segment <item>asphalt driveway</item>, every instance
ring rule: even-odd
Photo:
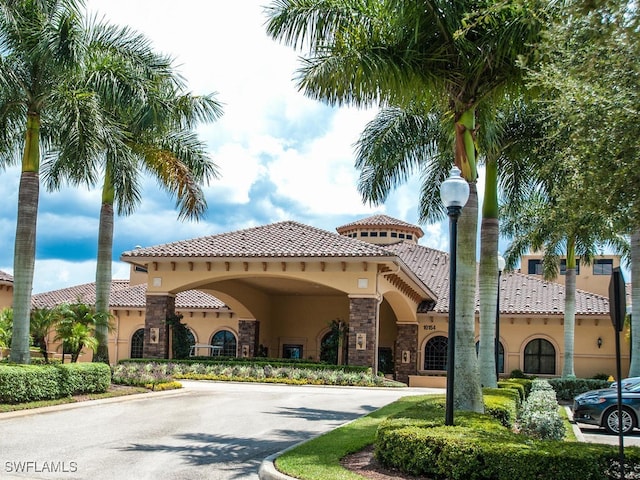
[[[394,401],[402,396],[438,392],[433,389],[388,389],[247,384],[185,381],[183,390],[108,401],[88,402],[72,406],[28,413],[0,414],[0,479],[84,479],[88,480],[143,479],[257,479],[258,467],[264,458],[294,444],[322,433]]]

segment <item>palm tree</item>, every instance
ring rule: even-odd
[[[427,106],[424,111],[440,111],[453,126],[451,134],[454,138],[453,160],[470,184],[470,197],[459,221],[457,319],[456,346],[460,345],[456,373],[459,387],[455,394],[456,408],[481,412],[483,407],[475,353],[474,337],[477,210],[476,172],[476,111],[479,105],[493,102],[511,88],[522,85],[522,73],[517,62],[529,58],[545,22],[545,12],[536,1],[514,2],[431,1],[411,2],[395,0],[380,2],[309,0],[276,0],[268,8],[267,32],[295,48],[306,47],[309,54],[299,71],[298,84],[307,95],[335,104],[405,106],[416,99]]]
[[[114,203],[122,216],[132,213],[141,200],[140,177],[145,170],[155,176],[163,187],[176,197],[181,218],[200,218],[206,209],[206,203],[201,186],[217,175],[216,166],[207,155],[206,148],[193,131],[198,122],[215,120],[221,113],[220,105],[211,94],[199,97],[182,93],[185,85],[172,68],[170,59],[153,52],[147,39],[141,35],[128,29],[98,23],[91,26],[90,58],[82,88],[95,91],[99,101],[101,113],[108,127],[102,140],[103,149],[92,158],[83,158],[76,149],[77,145],[69,142],[54,161],[46,167],[47,186],[56,189],[65,181],[93,183],[96,172],[103,171],[102,202],[100,213],[96,275],[96,310],[108,316],[113,243]],[[94,360],[108,362],[108,333],[105,324],[99,324],[96,329],[98,348]],[[84,172],[78,176],[78,167]]]
[[[63,364],[65,352],[71,353],[71,363],[77,362],[83,348],[88,348],[94,351],[97,349],[98,343],[94,335],[96,323],[98,319],[97,314],[94,307],[80,302],[70,304],[62,304],[57,306],[54,311],[56,335],[53,340],[62,342],[62,346]]]
[[[390,190],[414,173],[420,173],[422,184],[420,199],[420,222],[438,221],[442,215],[442,205],[439,195],[439,186],[451,163],[453,138],[441,112],[423,112],[423,106],[414,104],[406,108],[390,107],[382,109],[366,127],[356,145],[356,167],[361,171],[359,187],[364,199],[371,199],[376,203],[382,203]],[[522,196],[530,176],[528,163],[531,150],[530,137],[535,124],[522,103],[509,101],[504,103],[496,113],[479,108],[478,115],[486,133],[478,138],[478,148],[486,167],[481,233],[481,250],[479,286],[480,298],[480,339],[479,372],[482,386],[496,386],[494,346],[496,310],[497,279],[493,265],[498,249],[498,184],[504,193],[505,200],[516,204]],[[499,183],[498,170],[501,174]]]
[[[44,307],[32,309],[30,317],[30,331],[32,339],[34,345],[39,347],[45,363],[49,363],[48,354],[48,337],[51,330],[54,326],[57,319],[55,310]]]
[[[523,204],[517,207],[510,205],[504,205],[501,212],[504,223],[503,234],[513,239],[505,255],[507,268],[513,268],[520,258],[529,251],[543,251],[543,275],[546,280],[554,280],[558,274],[561,256],[565,255],[564,359],[562,377],[575,377],[574,368],[575,305],[577,257],[585,266],[590,264],[599,247],[607,246],[628,256],[629,246],[627,240],[621,235],[609,219],[584,209],[576,209],[565,203],[563,198],[550,196],[547,189],[542,188],[531,193]],[[567,177],[564,172],[558,175],[566,183]]]
[[[12,331],[13,319],[13,310],[10,308],[4,308],[0,310],[0,350],[4,348],[9,348],[11,344]]]
[[[14,319],[10,359],[17,363],[29,363],[29,317],[34,270],[36,226],[39,192],[40,149],[42,144],[46,149],[60,142],[58,132],[50,126],[55,117],[63,113],[72,120],[72,125],[81,125],[76,121],[78,109],[70,108],[71,104],[90,108],[91,100],[85,93],[69,86],[81,70],[85,47],[79,0],[25,0],[0,3],[0,112],[0,152],[5,163],[21,158],[21,176],[18,197],[17,222],[14,255],[14,292],[13,297]],[[92,150],[92,139],[88,138],[81,146],[84,151]]]
[[[572,2],[562,18],[554,26],[544,43],[544,53],[549,60],[531,77],[534,83],[550,92],[545,107],[545,115],[553,122],[549,134],[552,139],[563,132],[571,132],[571,138],[556,150],[559,157],[564,157],[572,163],[571,177],[581,176],[585,188],[565,192],[573,195],[575,204],[619,223],[620,230],[631,236],[631,297],[632,306],[631,325],[632,337],[629,376],[640,376],[640,330],[640,189],[640,151],[634,129],[629,127],[629,118],[633,117],[639,103],[640,78],[635,67],[640,61],[639,36],[640,14],[636,2],[622,2],[606,0],[601,2]]]
[[[479,283],[478,287],[480,304],[479,308],[480,320],[479,353],[478,358],[481,384],[486,387],[497,387],[497,371],[495,349],[500,347],[500,339],[495,337],[498,314],[497,309],[498,281],[496,277],[499,236],[499,197],[498,192],[502,192],[503,201],[514,206],[519,204],[531,187],[534,176],[532,170],[534,150],[534,141],[539,125],[537,114],[529,100],[522,97],[514,100],[509,99],[501,104],[493,117],[493,123],[485,125],[485,131],[490,127],[489,135],[483,135],[482,151],[484,155],[485,173],[485,189],[483,203],[480,241]]]

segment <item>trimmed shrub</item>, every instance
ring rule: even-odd
[[[41,400],[58,398],[64,396],[60,391],[60,378],[58,370],[52,367],[29,365],[2,365],[0,368],[0,403],[20,403]]]
[[[534,380],[531,392],[525,401],[517,425],[520,432],[526,434],[527,436],[543,440],[562,440],[566,432],[564,423],[558,412],[559,406],[557,401],[555,392],[547,380]]]
[[[531,390],[533,379],[527,378],[520,378],[512,377],[507,380],[507,382],[511,383],[515,383],[523,386],[524,390],[524,397],[523,399],[527,397],[529,394]]]
[[[616,477],[617,447],[613,446],[568,442],[538,440],[514,433],[491,416],[467,412],[457,412],[455,419],[456,425],[452,427],[443,426],[444,415],[441,398],[432,401],[428,400],[398,415],[405,418],[389,419],[381,424],[376,433],[376,457],[384,464],[410,474],[423,476],[435,479],[476,480],[538,480],[542,479],[567,480],[608,480]],[[640,470],[640,449],[630,448],[625,451],[627,472]],[[417,418],[420,411],[424,412],[422,418]]]
[[[26,402],[59,398],[73,394],[106,392],[110,384],[111,374],[109,366],[99,363],[47,365],[0,365],[0,403],[22,403]]]
[[[611,382],[599,379],[571,378],[557,378],[548,380],[549,383],[555,391],[558,399],[562,401],[571,401],[576,396],[587,391],[592,390],[607,388],[610,386]]]
[[[54,367],[59,371],[60,377],[60,390],[61,396],[89,393],[103,393],[107,391],[111,383],[111,370],[109,366],[103,363],[85,363],[55,364]]]
[[[483,394],[485,405],[485,413],[495,418],[504,426],[508,428],[512,428],[516,422],[518,409],[520,405],[520,397],[517,389],[503,388],[483,388]]]
[[[522,383],[508,380],[506,381],[498,381],[498,388],[509,389],[516,390],[519,396],[519,399],[518,408],[525,399],[526,397],[526,392],[525,387]]]

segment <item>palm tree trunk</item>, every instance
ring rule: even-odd
[[[100,214],[98,240],[98,249],[96,271],[96,310],[99,320],[96,325],[95,335],[98,342],[97,350],[93,360],[99,362],[109,363],[108,336],[109,301],[112,278],[112,261],[114,216],[113,203],[114,193],[110,176],[107,172],[103,189],[102,202]]]
[[[39,163],[40,159],[39,142],[39,134],[40,118],[38,114],[29,113],[27,119],[27,128],[25,138],[25,144],[22,161],[22,171],[19,188],[16,234],[14,252],[13,328],[10,358],[11,362],[26,364],[30,363],[29,343],[31,298],[34,273],[36,242],[37,216],[39,197]]]
[[[565,301],[564,324],[564,357],[562,377],[575,377],[574,366],[574,349],[575,327],[576,295],[576,273],[575,242],[573,239],[569,239],[567,246],[567,252],[565,276]]]
[[[475,330],[476,284],[477,266],[476,255],[478,212],[477,191],[475,182],[470,182],[470,193],[468,201],[463,209],[459,221],[457,256],[456,301],[456,326],[455,345],[456,349],[454,403],[456,409],[466,411],[483,412],[484,408],[475,345]]]
[[[483,214],[482,218],[479,275],[480,327],[479,364],[480,382],[483,387],[497,387],[497,383],[495,359],[495,349],[498,341],[495,337],[495,329],[498,287],[498,270],[497,259],[499,232],[497,182],[497,161],[487,161],[485,177],[485,193],[483,201]]]
[[[628,376],[640,376],[640,229],[633,231],[631,238],[631,279],[632,289],[631,294],[632,298],[631,325],[631,362]]]

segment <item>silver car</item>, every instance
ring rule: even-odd
[[[617,402],[618,392],[617,388],[606,388],[608,389],[595,390],[584,393],[575,397],[573,405],[573,417],[576,422],[584,423],[603,427],[610,433],[618,434],[619,424]],[[624,434],[629,433],[633,428],[638,427],[640,415],[640,382],[627,382],[623,379],[622,400],[622,428]]]

